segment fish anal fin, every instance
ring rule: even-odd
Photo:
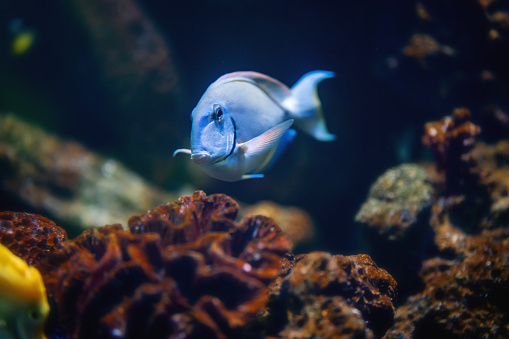
[[[273,147],[277,145],[286,131],[290,128],[294,121],[293,119],[289,119],[279,124],[260,135],[244,143],[238,145],[239,151],[243,152],[246,158],[253,157],[264,153],[270,151]]]
[[[258,178],[262,178],[265,176],[262,174],[244,174],[243,176],[242,174],[241,180],[251,179]]]

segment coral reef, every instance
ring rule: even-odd
[[[331,254],[323,252],[313,252],[306,255],[302,255],[296,258],[293,269],[284,279],[286,287],[278,293],[288,298],[288,323],[280,334],[284,338],[307,338],[315,336],[322,338],[370,338],[379,337],[384,334],[393,321],[394,311],[393,300],[396,295],[396,282],[385,270],[378,268],[369,256],[365,255],[344,256]]]
[[[240,210],[241,214],[246,215],[252,214],[255,215],[260,214],[274,219],[278,225],[290,238],[295,246],[311,242],[314,238],[316,232],[314,224],[310,215],[303,210],[292,206],[282,206],[269,201],[262,201],[253,205],[242,205]]]
[[[509,323],[507,319],[507,309],[509,274],[507,269],[509,253],[509,232],[505,229],[500,229],[496,231],[484,231],[481,235],[459,237],[454,233],[448,237],[456,240],[449,243],[454,247],[455,255],[452,259],[434,258],[425,261],[421,273],[425,286],[424,290],[416,295],[410,297],[406,303],[397,309],[394,326],[388,331],[384,338],[442,337],[455,338],[504,338],[509,336]]]
[[[414,34],[410,39],[409,44],[403,48],[402,53],[407,56],[416,58],[422,63],[424,63],[424,59],[430,56],[436,55],[440,53],[450,56],[454,55],[455,51],[451,47],[439,44],[432,36],[425,34]]]
[[[379,177],[371,187],[368,196],[367,201],[362,205],[355,218],[356,221],[365,224],[376,229],[377,233],[381,234],[390,240],[395,240],[404,237],[405,233],[410,228],[418,222],[420,214],[425,213],[431,205],[433,190],[431,183],[431,179],[425,169],[416,164],[404,164],[389,170]]]
[[[375,338],[373,332],[366,327],[366,322],[357,308],[349,305],[343,297],[339,296],[316,296],[314,299],[303,304],[299,310],[289,314],[289,323],[281,333],[281,338],[311,338],[315,337],[322,338],[366,338],[368,339]]]
[[[341,256],[318,251],[296,257],[291,253],[292,243],[270,217],[249,215],[238,221],[239,204],[229,197],[221,194],[206,195],[200,190],[190,196],[183,196],[178,200],[130,218],[127,229],[118,224],[89,229],[72,240],[66,240],[65,232],[48,219],[33,214],[6,212],[0,214],[0,239],[40,269],[47,289],[51,310],[46,332],[50,337],[87,338],[164,338],[171,337],[194,338],[232,338],[256,335],[260,337],[300,338],[318,335],[322,338],[379,338],[393,323],[396,282],[385,270],[379,269],[368,255]]]
[[[492,229],[503,225],[507,225],[509,220],[509,169],[507,165],[509,162],[509,142],[504,139],[494,145],[489,145],[479,142],[472,152],[472,156],[478,164],[479,171],[485,174],[483,179],[488,191],[490,205],[486,215],[479,225],[483,229]]]
[[[481,133],[480,128],[470,121],[470,111],[465,108],[456,108],[450,117],[448,116],[439,121],[434,122],[430,122],[425,125],[425,134],[422,139],[424,144],[429,147],[433,151],[438,172],[442,175],[445,183],[445,195],[461,194],[465,189],[472,189],[477,186],[480,179],[480,173],[477,172],[477,167],[471,152],[474,146],[475,137]]]
[[[387,171],[379,177],[370,189],[367,200],[361,207],[354,219],[362,225],[363,237],[366,241],[376,262],[391,272],[395,279],[400,282],[399,291],[404,295],[415,292],[420,287],[420,280],[418,275],[423,253],[426,253],[430,235],[429,222],[431,206],[433,201],[434,189],[430,176],[425,167],[415,164],[404,164]]]
[[[16,255],[24,260],[29,264],[38,268],[41,261],[50,254],[61,248],[63,243],[67,238],[66,231],[56,225],[53,221],[39,215],[26,213],[6,212],[0,212],[0,243],[5,246]]]
[[[439,121],[427,123],[425,127],[425,134],[422,139],[424,144],[432,149],[435,157],[435,168],[431,170],[434,182],[437,189],[437,198],[436,203],[440,206],[437,210],[441,210],[453,224],[459,225],[463,230],[472,233],[476,232],[492,219],[490,210],[493,200],[492,193],[498,179],[491,173],[502,171],[504,166],[495,165],[491,160],[491,165],[485,161],[478,162],[486,157],[482,152],[474,151],[476,138],[480,133],[480,128],[470,121],[470,111],[464,108],[454,109],[452,116],[446,117]],[[435,227],[435,233],[439,231]]]
[[[234,222],[238,209],[237,203],[225,195],[205,196],[204,192],[197,192],[192,196],[183,197],[176,202],[161,206],[129,220],[129,231],[124,231],[119,224],[90,230],[71,241],[52,258],[55,267],[46,278],[48,288],[55,296],[64,327],[72,338],[165,338],[170,336],[219,338],[232,337],[265,308],[269,295],[268,284],[276,278],[280,271],[280,257],[291,250],[291,242],[268,217],[257,216],[247,217],[240,223]]]
[[[12,115],[0,115],[0,172],[4,173],[0,181],[7,190],[33,207],[45,212],[69,225],[76,225],[84,228],[125,221],[135,212],[140,212],[161,203],[174,200],[176,195],[159,190],[151,185],[138,175],[126,168],[115,160],[104,158],[75,142],[62,140],[26,123]]]
[[[494,40],[502,39],[506,37],[509,29],[509,15],[507,12],[503,11],[500,5],[500,2],[496,0],[478,0],[478,2],[482,7],[484,11],[484,15],[490,24],[490,28],[488,34],[489,39]]]
[[[405,242],[411,241],[413,247],[405,247],[393,241],[390,253],[397,252],[397,256],[388,255],[383,247],[387,245],[387,234],[371,232],[373,257],[384,265],[388,258],[392,258],[395,266],[385,266],[397,279],[401,278],[404,303],[396,309],[395,323],[383,338],[473,337],[500,338],[509,336],[509,325],[506,302],[509,298],[507,266],[509,262],[509,232],[506,227],[509,213],[507,170],[509,155],[509,145],[507,141],[501,141],[494,145],[488,145],[474,141],[481,130],[469,121],[470,112],[465,109],[456,109],[451,117],[426,124],[423,143],[432,149],[435,156],[435,165],[424,165],[422,170],[428,173],[427,180],[431,182],[428,204],[432,205],[426,218],[419,220],[423,229],[421,246],[417,246],[407,237],[403,238]],[[413,268],[420,268],[418,280],[413,275],[401,276],[409,256],[414,255]],[[384,228],[385,219],[374,219],[374,228]],[[386,213],[390,215],[399,213],[400,209],[396,204],[392,209],[388,208]],[[391,194],[390,186],[380,188],[382,196]],[[409,281],[416,286],[418,290],[408,288]]]

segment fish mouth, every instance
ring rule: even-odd
[[[200,151],[191,154],[191,159],[195,164],[200,165],[210,162],[211,158],[211,154],[206,151]],[[229,158],[234,152],[236,147],[237,137],[237,129],[235,121],[232,117],[231,119],[233,127],[233,142],[231,148],[225,156],[213,162],[215,164],[225,160]],[[176,150],[174,155],[179,152],[187,153],[187,150]]]
[[[200,165],[206,163],[211,157],[209,152],[203,151],[202,151],[195,153],[191,154],[191,160],[198,165]]]

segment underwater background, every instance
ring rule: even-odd
[[[498,86],[507,76],[508,47],[504,39],[491,40],[485,36],[492,26],[477,1],[427,1],[425,7],[432,19],[420,18],[417,6],[422,2],[391,1],[387,2],[322,2],[208,1],[171,2],[153,1],[133,2],[123,5],[109,1],[93,4],[83,1],[40,3],[4,0],[0,4],[0,18],[2,23],[0,108],[67,139],[76,140],[92,150],[118,160],[156,185],[172,191],[187,185],[211,193],[225,193],[249,203],[265,200],[302,207],[311,214],[320,233],[320,249],[352,253],[359,241],[353,223],[354,216],[374,179],[388,167],[427,157],[420,140],[424,122],[446,115],[456,106],[468,107],[477,121],[483,120],[483,108],[493,102],[505,108],[507,103],[506,89]],[[327,126],[338,138],[332,143],[319,143],[302,132],[264,179],[229,183],[206,177],[186,158],[170,158],[174,149],[189,146],[190,113],[209,84],[223,74],[239,70],[253,70],[267,74],[290,86],[305,73],[314,69],[333,70],[337,76],[320,84],[319,91]],[[437,52],[409,57],[403,51],[415,34],[428,34],[439,43],[454,50],[452,54]],[[30,31],[33,40],[25,52],[12,53],[13,40]],[[2,209],[29,209],[2,192]],[[495,81],[482,80],[483,71],[494,72]]]
[[[121,189],[129,191],[130,184],[149,186],[143,199],[150,205],[131,205],[131,216],[201,189],[208,194],[223,193],[248,206],[265,201],[295,208],[309,218],[314,234],[296,245],[292,252],[324,251],[344,255],[369,253],[378,264],[376,249],[386,242],[368,245],[357,215],[377,178],[390,168],[406,163],[431,163],[437,159],[432,140],[425,146],[426,123],[448,117],[459,108],[468,108],[468,116],[456,114],[458,121],[470,121],[480,129],[470,133],[479,141],[491,144],[509,138],[509,2],[503,0],[341,1],[228,1],[87,0],[53,1],[0,0],[0,114],[11,117],[0,123],[20,126],[22,138],[18,140],[6,131],[0,141],[0,211],[22,211],[44,215],[66,229],[70,235],[78,235],[86,225],[102,226],[102,218],[83,221],[62,210],[72,206],[59,201],[74,199],[72,175],[55,183],[54,176],[61,172],[49,170],[39,163],[19,171],[8,148],[28,135],[37,136],[43,131],[52,142],[70,142],[79,149],[61,162],[74,161],[75,167],[88,171],[78,160],[80,154],[90,157],[89,152],[113,161],[101,163],[101,172],[118,165],[130,172]],[[229,183],[210,178],[186,157],[171,158],[175,148],[189,148],[191,127],[190,114],[207,87],[221,75],[235,71],[258,71],[291,86],[305,73],[313,70],[333,71],[337,76],[319,83],[318,91],[328,129],[338,137],[334,142],[319,142],[299,131],[293,143],[263,178]],[[89,193],[81,206],[98,205],[107,206],[108,195]],[[27,198],[26,191],[38,180],[40,197],[49,196],[53,199]],[[32,147],[23,148],[23,155],[42,152],[35,140]],[[36,180],[23,175],[43,170],[45,177]],[[480,227],[468,225],[465,229],[468,234],[478,234]],[[419,289],[406,284],[402,294]],[[110,222],[126,223],[125,219]],[[379,265],[392,273],[390,267]]]

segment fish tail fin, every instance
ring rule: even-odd
[[[295,119],[295,122],[298,127],[312,136],[316,139],[322,141],[330,141],[335,140],[336,136],[329,133],[322,113],[321,103],[317,93],[317,87],[318,83],[325,79],[330,78],[335,76],[334,72],[317,70],[304,74],[291,89],[291,96],[286,99],[283,103],[283,107],[290,112],[290,117]]]

